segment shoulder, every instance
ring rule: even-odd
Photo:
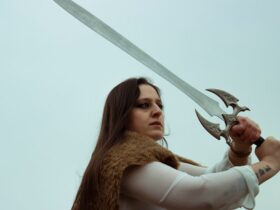
[[[178,158],[170,151],[163,147],[157,143],[152,139],[146,136],[139,134],[135,132],[126,132],[124,137],[118,145],[116,145],[109,151],[104,160],[104,165],[112,165],[112,162],[114,167],[126,167],[132,165],[143,165],[153,161],[157,161],[162,162],[174,168],[178,168]]]

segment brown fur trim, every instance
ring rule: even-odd
[[[121,179],[126,168],[130,166],[139,166],[144,165],[150,162],[157,161],[161,162],[170,166],[177,169],[179,165],[179,160],[185,162],[197,165],[192,161],[185,159],[175,155],[170,151],[164,148],[158,144],[152,139],[134,132],[127,132],[123,141],[119,144],[115,146],[109,151],[104,160],[100,173],[101,180],[100,181],[100,192],[97,198],[93,198],[93,210],[119,210],[119,199],[120,193]]]

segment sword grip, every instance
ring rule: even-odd
[[[260,147],[265,140],[264,138],[260,136],[258,140],[253,143],[256,145],[256,148]]]

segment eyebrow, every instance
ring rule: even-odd
[[[137,99],[137,101],[153,101],[153,99],[151,98],[139,98],[141,99]],[[156,102],[158,102],[162,103],[162,101],[159,97],[158,99],[157,97]]]

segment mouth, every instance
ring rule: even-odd
[[[157,122],[153,122],[149,124],[152,126],[158,126],[162,127],[162,123],[155,121]]]

